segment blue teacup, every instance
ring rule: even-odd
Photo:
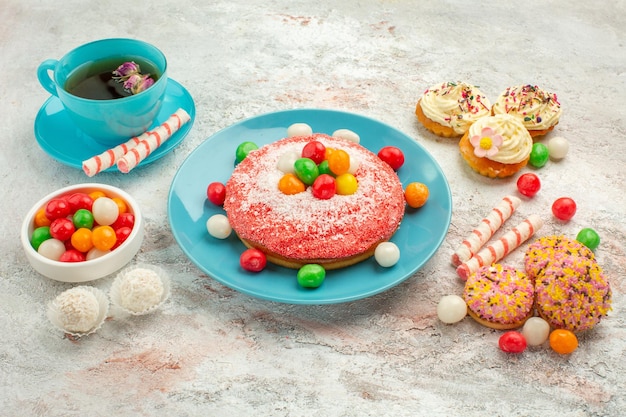
[[[100,144],[112,147],[122,143],[148,130],[159,112],[164,99],[167,82],[167,62],[163,53],[155,47],[145,42],[132,39],[117,38],[100,40],[85,44],[69,52],[59,60],[49,59],[40,64],[37,71],[38,80],[46,90],[58,98],[77,127]],[[121,98],[107,99],[90,99],[77,96],[67,91],[66,82],[78,71],[85,72],[88,66],[105,60],[108,62],[118,60],[120,65],[127,61],[139,60],[148,62],[157,69],[158,79],[152,86],[136,94]]]

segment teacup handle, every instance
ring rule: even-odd
[[[37,70],[38,79],[43,88],[53,95],[58,97],[56,86],[50,74],[51,71],[54,71],[59,61],[54,59],[47,59],[40,64]]]

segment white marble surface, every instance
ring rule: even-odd
[[[620,416],[626,409],[626,335],[625,174],[626,2],[529,1],[520,3],[496,2],[378,0],[155,1],[149,2],[3,0],[0,4],[0,108],[3,118],[0,146],[0,182],[3,193],[0,253],[0,414],[8,416],[186,416],[209,415],[335,416],[416,415],[477,416]],[[242,119],[270,111],[303,107],[336,109],[359,113],[392,125],[418,141],[438,160],[450,183],[454,204],[451,228],[440,250],[421,271],[396,288],[370,298],[341,305],[299,306],[272,303],[244,296],[207,277],[184,256],[173,238],[167,220],[166,203],[170,182],[183,160],[211,134]],[[42,278],[28,265],[18,239],[21,220],[32,204],[57,187],[90,181],[82,172],[57,163],[37,146],[33,132],[34,117],[48,95],[38,84],[34,71],[42,60],[59,57],[81,43],[105,37],[136,37],[153,43],[167,53],[170,75],[189,89],[197,106],[197,119],[189,136],[168,157],[128,175],[103,174],[96,180],[123,188],[136,197],[145,213],[147,236],[135,262],[156,263],[173,277],[172,297],[157,314],[108,321],[98,333],[76,341],[67,340],[46,321],[44,304],[70,285]],[[532,82],[557,93],[565,111],[555,132],[572,143],[567,158],[538,170],[544,186],[535,199],[523,201],[515,220],[536,212],[547,221],[540,234],[563,234],[574,237],[582,227],[594,227],[603,239],[595,254],[611,279],[614,296],[613,311],[596,329],[580,336],[580,348],[570,355],[560,356],[544,345],[515,356],[502,353],[496,346],[500,332],[481,327],[469,318],[455,325],[444,325],[436,318],[436,304],[443,295],[460,293],[463,287],[448,262],[452,250],[501,196],[516,192],[514,179],[496,181],[473,174],[460,158],[455,141],[435,138],[419,125],[412,111],[423,89],[445,80],[464,80],[478,85],[493,100],[506,86]],[[550,213],[551,202],[566,194],[578,202],[578,214],[568,224],[554,220]],[[522,251],[515,251],[506,262],[520,266]],[[113,279],[109,276],[92,284],[106,290]]]

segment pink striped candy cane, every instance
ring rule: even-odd
[[[161,125],[150,131],[146,132],[146,137],[121,157],[117,162],[118,169],[123,173],[128,173],[146,158],[168,139],[186,123],[190,120],[190,116],[185,110],[181,108],[174,113]]]
[[[459,265],[456,271],[460,278],[465,281],[470,275],[481,267],[487,265],[497,262],[503,258],[529,238],[538,230],[543,226],[543,221],[538,215],[531,215],[521,223],[509,231],[494,243],[486,247],[479,252],[466,262]]]
[[[521,202],[520,198],[513,196],[507,196],[502,199],[480,223],[462,243],[452,256],[451,261],[454,266],[458,266],[467,261],[485,244],[502,225],[510,217]]]

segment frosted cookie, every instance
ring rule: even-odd
[[[469,315],[479,323],[490,328],[501,329],[514,329],[522,326],[527,319],[533,315],[534,289],[532,282],[528,279],[524,273],[512,267],[499,264],[481,267],[469,277],[465,284],[463,298],[467,304]]]

